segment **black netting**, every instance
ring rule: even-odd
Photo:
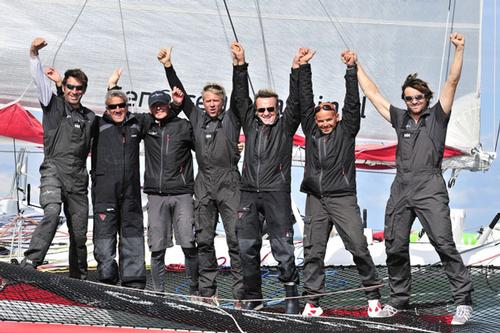
[[[234,310],[230,301],[221,301],[221,309],[191,302],[181,297],[156,295],[152,293],[108,286],[68,278],[63,274],[54,274],[22,269],[18,266],[0,263],[0,320],[90,325],[106,325],[132,327],[148,327],[187,330],[240,332],[235,322],[246,332],[344,332],[378,332],[392,330],[412,332],[419,330],[446,332],[500,332],[500,267],[476,267],[470,268],[475,290],[474,295],[474,314],[472,320],[465,327],[455,328],[448,324],[454,309],[447,280],[439,266],[414,267],[412,304],[411,308],[393,318],[383,319],[368,319],[365,309],[366,301],[363,291],[353,291],[326,296],[322,300],[322,306],[330,317],[306,318],[281,314],[284,305],[278,301],[267,302],[266,312],[253,312]],[[360,286],[359,277],[354,267],[329,267],[327,271],[327,291],[351,290]],[[266,268],[262,270],[264,298],[273,298],[285,296],[283,288],[276,278],[278,272],[273,268]],[[187,294],[188,288],[184,272],[167,272],[167,293]],[[231,278],[229,272],[221,271],[218,278],[219,298],[231,298]],[[382,278],[387,274],[385,267],[377,267]],[[384,300],[388,292],[387,287],[382,290]],[[95,273],[91,272],[90,279],[95,278]]]

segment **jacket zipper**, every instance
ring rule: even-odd
[[[160,162],[160,171],[158,183],[158,192],[161,193],[162,193],[162,187],[163,169],[163,156],[164,138],[164,128],[161,128],[161,137]]]
[[[259,174],[260,176],[261,158],[261,143],[262,131],[262,127],[261,127],[258,132],[259,137],[258,140],[258,146],[257,155],[258,159],[257,170],[256,180],[257,186],[257,192],[260,192],[260,181]]]

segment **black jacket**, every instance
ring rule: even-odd
[[[200,173],[210,174],[227,171],[238,171],[237,166],[240,156],[237,147],[239,140],[241,126],[239,121],[234,113],[233,100],[231,97],[230,108],[224,111],[217,118],[210,118],[203,109],[196,107],[183,86],[173,67],[165,68],[166,75],[171,88],[176,86],[184,92],[185,96],[182,108],[191,123],[194,136],[196,157]],[[234,66],[233,75],[233,82],[237,76],[242,76],[242,66]]]
[[[119,125],[115,124],[107,114],[97,118],[98,122],[97,132],[92,147],[92,198],[95,211],[114,206],[115,209],[124,196],[135,199],[140,200],[139,144],[141,140],[142,133],[142,115],[129,113],[127,113],[125,121]]]
[[[52,95],[50,102],[47,106],[42,105],[43,115],[44,143],[44,160],[40,168],[41,175],[55,173],[49,169],[55,168],[57,176],[65,186],[67,191],[87,193],[88,184],[88,175],[86,167],[86,162],[91,146],[91,139],[95,130],[96,122],[96,118],[94,112],[82,106],[80,109],[74,109],[60,96]]]
[[[193,142],[193,133],[191,125],[187,120],[176,117],[175,113],[170,113],[168,117],[159,122],[154,119],[150,114],[145,115],[143,134],[145,150],[144,192],[149,194],[168,195],[193,194],[194,177],[193,176],[193,163],[191,150],[194,149]]]
[[[310,194],[320,197],[325,196],[339,196],[356,193],[355,144],[355,139],[360,127],[360,101],[356,68],[347,69],[345,76],[346,84],[346,92],[342,114],[342,119],[331,133],[323,135],[315,123],[315,117],[310,65],[301,65],[300,70],[299,81],[302,118],[301,122],[306,139],[306,161],[303,181],[301,185],[301,191]]]
[[[276,122],[269,126],[263,124],[255,114],[255,107],[249,97],[247,64],[245,64],[244,74],[238,77],[233,86],[235,91],[234,104],[237,108],[245,136],[245,152],[243,165],[241,190],[257,192],[264,191],[283,191],[290,192],[291,182],[291,165],[293,142],[293,137],[300,123],[300,114],[298,96],[298,69],[292,69],[290,76],[289,91],[285,109],[282,115],[278,115]]]

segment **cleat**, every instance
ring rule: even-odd
[[[310,303],[307,303],[302,313],[302,316],[311,317],[318,317],[322,315],[323,313],[323,311],[321,307],[317,307]]]

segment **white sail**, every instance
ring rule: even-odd
[[[481,1],[473,0],[450,1],[446,0],[420,1],[394,0],[379,2],[364,0],[252,1],[235,0],[227,2],[230,15],[239,39],[245,47],[252,83],[255,88],[272,87],[286,100],[291,59],[298,46],[308,46],[318,51],[312,65],[316,100],[342,100],[345,92],[343,75],[345,70],[339,59],[340,52],[347,47],[356,50],[369,75],[379,84],[384,95],[396,105],[401,106],[400,87],[407,74],[416,72],[431,85],[437,100],[440,87],[446,78],[450,49],[447,37],[452,30],[464,33],[467,42],[462,77],[458,89],[447,144],[460,150],[473,159],[479,146],[479,61]],[[36,92],[32,86],[23,94],[31,79],[28,66],[28,49],[33,38],[43,35],[50,44],[40,52],[45,65],[54,64],[60,71],[76,67],[82,68],[89,76],[89,88],[83,100],[85,105],[99,112],[103,111],[103,98],[108,77],[116,67],[122,67],[125,71],[120,83],[128,91],[135,111],[146,111],[147,94],[155,89],[168,88],[162,66],[156,59],[158,48],[173,45],[173,64],[187,89],[199,102],[199,91],[206,82],[218,81],[231,91],[231,64],[229,44],[234,38],[229,18],[223,1],[138,1],[69,1],[55,0],[33,1],[22,0],[0,2],[0,13],[3,28],[0,37],[1,53],[0,104],[20,98],[25,107],[38,107]],[[394,131],[368,102],[357,142],[391,144],[396,139]],[[452,168],[473,168],[457,158]],[[481,167],[487,170],[490,160]]]

